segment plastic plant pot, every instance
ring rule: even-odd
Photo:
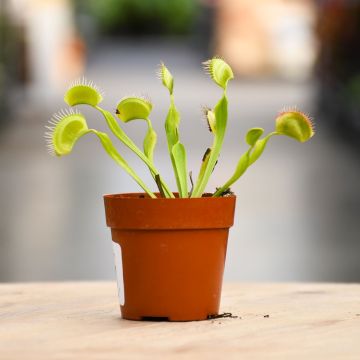
[[[123,319],[140,320],[157,320],[180,321],[203,320],[219,312],[222,283],[229,229],[233,224],[236,196],[221,197],[183,198],[168,199],[164,198],[152,199],[145,194],[129,193],[129,194],[104,195],[107,226],[111,227],[112,239],[115,244],[115,258],[121,257],[122,269],[117,269],[117,275],[124,278],[118,278],[118,283],[124,289],[123,300],[119,302]]]

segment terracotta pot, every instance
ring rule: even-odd
[[[107,226],[111,227],[112,239],[118,246],[115,255],[122,259],[122,274],[120,268],[118,283],[123,281],[125,302],[120,306],[123,318],[135,320],[160,319],[172,321],[183,321],[207,319],[209,315],[218,314],[229,229],[233,224],[236,196],[215,198],[207,197],[188,199],[152,199],[143,194],[131,193],[130,194],[104,195]]]

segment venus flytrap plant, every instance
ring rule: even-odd
[[[213,136],[213,142],[211,147],[207,149],[203,157],[197,180],[194,185],[190,171],[191,190],[188,192],[187,167],[187,159],[185,147],[180,141],[179,134],[180,115],[175,105],[173,92],[174,86],[174,78],[162,62],[159,69],[159,76],[170,95],[170,104],[165,123],[165,128],[169,152],[179,193],[179,197],[184,198],[188,197],[195,198],[202,197],[207,184],[217,162],[225,136],[228,116],[228,101],[226,93],[228,82],[234,77],[229,65],[222,59],[216,57],[205,62],[205,67],[212,79],[223,91],[222,97],[213,109],[205,107],[203,110],[208,127]],[[65,93],[64,100],[71,107],[82,104],[90,106],[97,110],[103,115],[110,130],[118,139],[135,153],[147,166],[159,189],[161,197],[171,198],[175,197],[160,175],[154,164],[154,152],[157,142],[157,136],[150,119],[152,104],[148,98],[134,96],[126,97],[120,100],[116,108],[116,115],[124,124],[134,120],[146,121],[147,131],[143,141],[143,151],[130,139],[120,125],[117,119],[108,111],[100,107],[103,96],[102,92],[92,83],[83,79],[74,83]],[[45,135],[49,151],[52,155],[63,156],[69,154],[80,137],[91,133],[97,136],[108,155],[130,175],[151,198],[157,197],[139,177],[115,148],[108,134],[93,129],[89,129],[84,116],[77,111],[71,109],[62,111],[54,115],[50,122]],[[262,154],[270,138],[274,136],[284,135],[301,142],[307,142],[314,134],[313,125],[309,117],[296,109],[288,109],[281,112],[275,120],[275,130],[262,137],[265,129],[259,128],[252,128],[246,133],[245,140],[249,147],[241,156],[232,175],[212,196],[217,197],[230,193],[230,188]]]
[[[276,120],[275,127],[275,131],[268,134],[263,138],[259,139],[265,130],[261,128],[254,128],[249,130],[246,136],[246,141],[250,148],[242,155],[233,174],[230,178],[224,185],[217,189],[213,195],[214,197],[221,196],[226,193],[232,184],[236,182],[255,161],[257,161],[262,154],[270,138],[276,135],[285,135],[301,142],[307,142],[314,134],[313,125],[309,117],[303,113],[296,110],[288,110],[280,113]]]
[[[101,113],[105,120],[109,128],[115,136],[139,157],[149,168],[152,174],[159,174],[159,173],[155,166],[151,157],[150,158],[139,149],[135,143],[131,140],[120,126],[112,114],[108,111],[99,106],[99,105],[103,99],[103,92],[92,82],[87,81],[83,78],[76,81],[69,87],[64,96],[64,101],[71,107],[78,105],[87,105],[93,107]],[[160,177],[160,182],[167,197],[174,197],[167,184]]]
[[[285,135],[293,138],[301,142],[306,142],[315,134],[314,127],[313,123],[309,116],[302,112],[295,109],[284,109],[278,116],[275,121],[276,121],[275,128],[277,134],[281,135]]]
[[[180,115],[175,105],[173,92],[174,80],[172,75],[164,63],[160,63],[158,71],[158,76],[164,86],[168,89],[170,97],[170,104],[165,123],[165,128],[169,153],[171,160],[176,181],[179,194],[179,197],[184,198],[189,196],[188,190],[187,173],[187,159],[185,147],[180,141],[179,136],[179,129]]]
[[[206,115],[209,127],[209,130],[213,133],[214,137],[212,146],[210,150],[206,165],[204,165],[204,159],[203,161],[199,175],[191,197],[201,197],[217,162],[223,143],[226,130],[228,111],[228,102],[226,92],[229,80],[233,79],[233,73],[229,65],[221,58],[216,57],[205,62],[204,67],[211,77],[214,82],[223,89],[223,95],[213,110],[207,110]]]
[[[98,106],[103,100],[103,92],[91,81],[87,81],[84,76],[82,79],[75,80],[69,87],[64,96],[64,100],[68,105],[72,107],[78,105],[86,104],[94,107]]]
[[[73,147],[79,138],[88,132],[88,127],[84,116],[76,110],[70,109],[61,110],[53,115],[49,122],[49,125],[44,127],[49,131],[45,132],[45,137],[49,154],[53,156],[61,156],[69,154],[72,150]]]
[[[152,104],[150,100],[144,97],[137,97],[134,96],[121,99],[116,108],[116,114],[119,119],[125,123],[138,119],[147,121],[148,129],[143,142],[143,147],[144,153],[150,162],[153,163],[153,155],[154,151],[157,141],[157,135],[152,126],[151,121],[149,117],[152,109]],[[148,167],[150,171],[155,180],[156,173],[152,171],[152,167]],[[159,188],[160,192],[162,190]]]
[[[249,166],[253,164],[261,155],[266,147],[267,143],[272,136],[279,135],[284,135],[294,139],[302,143],[307,141],[315,134],[314,130],[314,126],[309,116],[304,113],[299,111],[295,109],[288,109],[280,112],[275,121],[275,131],[270,133],[263,138],[256,141],[253,148],[249,161]]]
[[[87,134],[93,133],[98,137],[103,147],[109,156],[129,174],[143,189],[151,198],[157,198],[116,150],[107,134],[93,129],[89,129],[85,118],[82,114],[71,110],[62,111],[54,115],[50,122],[51,126],[47,126],[48,131],[45,135],[50,153],[55,156],[64,156],[70,154],[74,146],[81,137]]]

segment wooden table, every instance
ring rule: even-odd
[[[139,322],[122,320],[118,311],[116,284],[111,282],[54,283],[0,284],[0,360],[23,359],[220,359],[295,359],[308,360],[317,359],[360,359],[360,284],[224,284],[222,312],[230,312],[238,317],[195,322],[176,323],[160,322]]]

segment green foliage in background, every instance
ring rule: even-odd
[[[101,31],[107,34],[120,34],[124,35],[139,34],[156,34],[179,35],[185,34],[190,31],[196,15],[198,6],[196,0],[75,0],[75,6],[91,15],[96,21],[100,27]]]

